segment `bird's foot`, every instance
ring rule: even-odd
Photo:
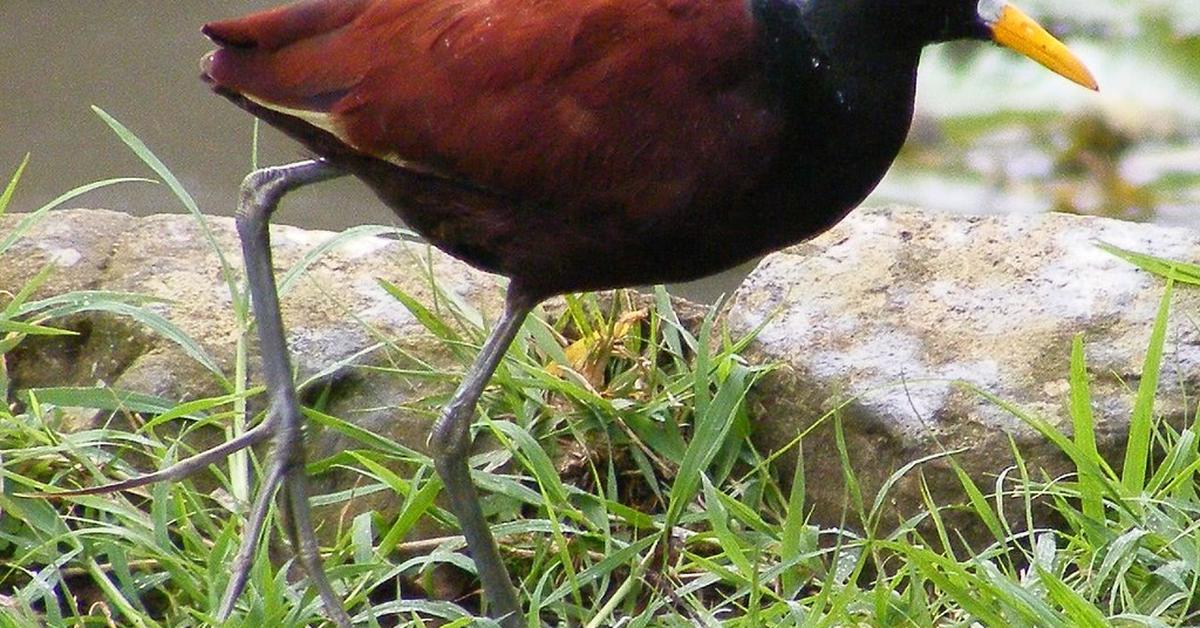
[[[295,397],[287,396],[276,407],[282,406],[280,420],[271,423],[273,435],[272,446],[265,473],[248,516],[241,544],[231,568],[231,576],[217,614],[217,619],[223,622],[230,616],[236,602],[246,585],[273,496],[278,492],[283,520],[293,547],[311,583],[317,590],[330,617],[337,626],[345,628],[352,624],[341,599],[334,591],[325,573],[313,524],[308,497],[308,484],[299,409],[292,401]]]
[[[213,448],[187,458],[158,471],[99,486],[41,494],[49,498],[104,494],[128,490],[161,482],[179,481],[242,450],[271,438],[272,443],[264,476],[249,512],[241,542],[217,616],[218,621],[224,622],[231,615],[236,601],[246,585],[273,496],[278,492],[286,529],[303,567],[319,593],[332,620],[341,628],[353,625],[340,599],[334,592],[324,572],[308,500],[308,484],[299,409],[286,398],[278,411],[274,407],[263,422],[239,436]]]

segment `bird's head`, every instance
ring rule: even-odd
[[[1098,90],[1096,81],[1082,62],[1063,44],[1032,19],[1004,0],[901,0],[905,2],[924,6],[911,6],[909,10],[927,15],[940,13],[942,18],[935,22],[937,31],[925,35],[932,41],[946,41],[958,39],[990,40],[1030,58],[1071,81],[1093,90]]]

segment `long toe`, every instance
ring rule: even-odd
[[[252,446],[268,438],[273,432],[273,426],[268,422],[264,422],[239,436],[217,446],[175,463],[158,471],[99,486],[66,491],[34,494],[48,498],[103,494],[129,490],[143,486],[163,482],[179,481],[242,450]]]
[[[231,567],[231,576],[218,611],[217,619],[223,622],[228,619],[238,598],[245,587],[269,509],[272,497],[283,481],[284,462],[272,456],[267,472],[259,488],[249,515],[238,552]]]
[[[291,466],[285,474],[282,498],[287,514],[288,526],[294,549],[312,585],[317,589],[327,613],[339,628],[349,628],[352,624],[341,597],[334,590],[325,572],[313,523],[308,496],[308,486],[307,475],[303,466]]]

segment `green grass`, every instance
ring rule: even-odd
[[[1072,436],[1012,401],[976,391],[1042,432],[1075,463],[1073,476],[1049,478],[1019,461],[986,486],[967,476],[944,451],[964,488],[962,504],[926,503],[926,510],[894,530],[879,530],[888,487],[914,474],[923,483],[921,459],[899,468],[879,495],[862,494],[850,465],[843,466],[854,507],[845,517],[867,532],[809,522],[803,472],[781,480],[751,443],[747,395],[770,367],[749,364],[738,355],[752,338],[731,338],[711,311],[696,329],[683,325],[663,290],[648,298],[569,296],[560,312],[531,318],[484,397],[477,428],[504,446],[475,459],[486,508],[529,608],[550,625],[722,626],[1179,626],[1200,624],[1200,503],[1195,490],[1199,425],[1173,426],[1156,419],[1154,404],[1171,291],[1200,281],[1200,268],[1113,249],[1114,253],[1168,279],[1133,408],[1128,447],[1119,473],[1097,455],[1083,339],[1074,341],[1069,377]],[[56,269],[49,268],[5,298],[0,317],[0,471],[0,625],[200,626],[211,623],[241,531],[250,486],[245,469],[261,463],[253,453],[232,458],[204,478],[120,494],[47,500],[29,493],[101,483],[136,472],[131,460],[157,468],[190,453],[187,436],[201,429],[240,430],[255,419],[245,410],[262,389],[245,385],[251,320],[238,274],[222,257],[242,338],[230,373],[137,295],[92,292],[33,299],[36,290]],[[311,424],[346,435],[355,445],[309,465],[312,474],[349,470],[360,478],[353,492],[393,491],[401,507],[394,514],[364,512],[330,535],[328,569],[354,614],[367,625],[484,625],[475,595],[440,601],[433,594],[447,565],[470,570],[448,513],[437,504],[441,485],[425,455],[328,414],[319,394],[307,414]],[[176,343],[225,383],[223,394],[182,404],[105,388],[10,390],[3,356],[41,336],[72,333],[55,326],[65,316],[93,310],[129,317]],[[388,374],[454,384],[484,337],[487,321],[448,293],[422,303],[393,285],[383,285],[455,359],[440,368],[400,355]],[[319,603],[280,552],[263,548],[231,625],[321,625]],[[200,211],[169,171],[134,135],[106,116],[108,123],[202,223]],[[942,519],[949,509],[970,511],[993,538],[990,546],[970,552]],[[81,408],[101,410],[114,418],[100,428],[68,434],[56,430],[63,414]],[[432,419],[445,397],[444,392],[405,402]],[[0,241],[1,255],[52,206],[24,217],[15,235]],[[319,505],[341,506],[353,496],[349,490],[313,497]],[[836,443],[799,441],[794,448],[845,447],[835,409]],[[432,522],[442,526],[444,536],[416,540],[409,533]],[[1051,528],[1034,515],[1036,503],[1051,505],[1059,523]],[[295,279],[321,254],[318,250],[286,274]],[[277,524],[268,531],[272,547],[287,548]],[[0,196],[2,214],[25,164]],[[367,228],[343,237],[379,233],[383,228]],[[97,184],[66,193],[63,203]]]

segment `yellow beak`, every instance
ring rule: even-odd
[[[1092,90],[1098,91],[1098,85],[1091,73],[1077,57],[1062,43],[1051,35],[1032,19],[1010,4],[1005,4],[1000,7],[998,15],[988,21],[994,41],[1000,45],[1011,49],[1028,57],[1067,79]]]

